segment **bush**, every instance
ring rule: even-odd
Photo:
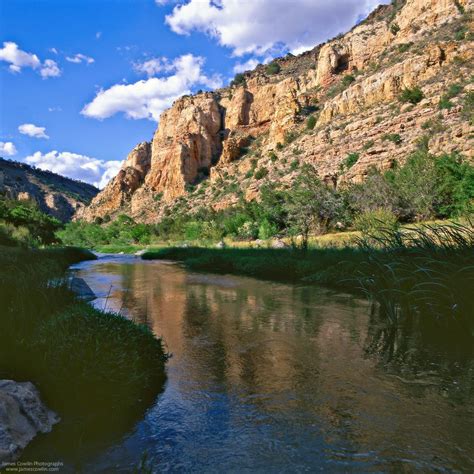
[[[271,223],[268,219],[264,219],[261,223],[258,230],[258,238],[264,240],[270,239],[272,237],[276,234],[277,234],[278,230],[277,226],[273,223]]]
[[[350,74],[344,76],[341,82],[343,87],[347,87],[352,84],[356,80],[354,76]]]
[[[267,176],[269,172],[267,168],[263,167],[262,167],[256,171],[254,175],[254,178],[258,180],[262,179],[266,176]]]
[[[393,35],[397,35],[400,30],[400,28],[398,24],[396,23],[392,23],[390,27],[390,30]]]
[[[232,80],[230,85],[233,86],[246,85],[246,79],[244,74],[242,73],[237,73],[234,77],[234,79]]]
[[[265,70],[268,75],[272,75],[277,74],[279,73],[281,69],[280,65],[276,62],[274,62],[276,61],[272,62],[266,66]]]
[[[407,88],[403,90],[400,96],[400,101],[406,103],[416,104],[420,102],[424,97],[424,95],[422,91],[419,87],[415,87],[411,89]]]
[[[447,96],[444,95],[440,97],[439,105],[439,109],[442,110],[447,109],[447,110],[451,109],[454,105],[449,99]]]
[[[354,221],[354,227],[365,235],[376,236],[380,235],[384,231],[394,231],[399,227],[398,220],[394,213],[386,209],[380,208],[375,210],[365,212],[356,217]]]
[[[359,154],[354,152],[355,153],[350,153],[346,158],[343,163],[343,168],[348,170],[349,169],[356,164],[359,159],[360,155]]]
[[[306,128],[309,130],[313,130],[317,122],[316,117],[312,116],[309,116],[306,122]]]
[[[402,141],[402,139],[400,135],[398,134],[385,134],[382,136],[382,140],[385,141],[390,141],[394,143],[395,144],[400,144]]]

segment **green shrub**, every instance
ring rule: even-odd
[[[398,220],[394,213],[386,209],[381,208],[374,210],[365,212],[357,216],[354,221],[354,228],[366,235],[376,236],[385,231],[392,231],[397,229],[399,225]]]
[[[317,122],[316,117],[314,116],[309,116],[306,122],[306,128],[309,130],[313,130]]]
[[[296,159],[292,161],[290,165],[290,170],[293,171],[297,169],[299,165],[299,160]]]
[[[354,76],[350,74],[344,76],[341,82],[343,87],[347,87],[352,84],[356,80]]]
[[[444,95],[440,97],[438,108],[441,110],[447,109],[447,110],[451,109],[454,105],[449,99],[446,95]]]
[[[400,96],[400,101],[406,103],[416,104],[420,102],[424,97],[424,95],[422,91],[419,87],[415,87],[411,89],[407,88],[403,90]]]
[[[296,132],[294,131],[287,131],[285,134],[284,138],[285,144],[289,144],[296,140],[297,136],[298,136]]]
[[[281,68],[279,64],[279,63],[274,61],[274,62],[269,63],[266,67],[265,70],[268,75],[272,75],[277,74],[280,72]]]
[[[276,162],[278,158],[275,152],[271,151],[269,154],[270,161],[273,163],[275,163]]]
[[[400,53],[404,53],[408,51],[411,47],[414,44],[411,42],[409,43],[405,43],[398,45],[398,50]]]
[[[355,153],[350,153],[346,158],[343,163],[343,168],[348,170],[349,169],[356,164],[359,159],[360,155],[359,154],[354,152]]]
[[[385,141],[390,141],[395,144],[399,144],[402,143],[402,139],[400,135],[398,134],[385,134],[382,136],[382,140]]]
[[[276,225],[265,218],[261,223],[258,230],[258,238],[264,240],[270,239],[272,237],[277,234],[278,230],[277,226]]]
[[[390,30],[393,35],[397,35],[400,30],[400,28],[398,24],[396,23],[392,23],[390,27]]]
[[[242,85],[246,86],[246,79],[244,74],[242,73],[237,73],[234,77],[234,78],[231,82],[231,86],[237,86]]]
[[[469,31],[464,27],[461,28],[455,32],[455,40],[459,41],[463,41],[465,39],[467,31]]]
[[[267,168],[263,167],[262,167],[256,171],[254,175],[254,178],[258,180],[262,179],[266,176],[267,176],[269,172]]]

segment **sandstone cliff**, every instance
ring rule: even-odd
[[[77,217],[89,220],[126,213],[141,221],[153,222],[176,205],[185,203],[188,207],[211,206],[217,209],[232,205],[243,195],[247,200],[257,198],[262,182],[276,180],[290,183],[301,163],[313,163],[323,180],[337,185],[349,181],[362,181],[371,166],[387,169],[396,161],[403,161],[416,147],[423,135],[432,153],[457,151],[472,158],[473,117],[466,115],[462,105],[465,95],[474,90],[472,78],[473,43],[472,20],[474,0],[396,0],[390,5],[380,7],[350,32],[297,57],[290,55],[274,61],[279,65],[276,73],[262,65],[245,74],[245,81],[231,87],[179,99],[162,115],[152,143],[142,143],[130,154],[119,173],[88,207],[78,212]],[[399,102],[402,91],[416,87],[422,90],[423,100],[412,104]],[[461,84],[463,89],[450,99],[450,106],[440,109],[439,102],[452,84]],[[349,153],[358,153],[357,163],[348,169],[343,164]],[[316,121],[314,128],[305,126],[309,115]]]
[[[42,211],[64,222],[69,221],[75,213],[87,206],[100,190],[91,185],[63,177],[54,173],[34,168],[26,164],[0,158],[0,194],[12,199],[25,200],[34,200]]]

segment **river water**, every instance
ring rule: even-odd
[[[81,263],[75,267],[76,274],[84,279],[99,297],[94,303],[97,307],[112,310],[150,326],[157,336],[162,337],[172,357],[167,364],[168,379],[164,390],[142,420],[117,443],[87,461],[83,472],[130,472],[144,456],[154,472],[379,472],[474,472],[474,441],[473,364],[471,354],[393,335],[376,324],[365,301],[317,287],[280,284],[239,277],[192,273],[171,262],[147,262],[128,256],[105,256],[96,261]]]

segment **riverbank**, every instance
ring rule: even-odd
[[[457,326],[474,334],[474,308],[471,296],[474,289],[474,228],[469,222],[464,225],[455,223],[426,225],[406,230],[392,230],[380,231],[377,235],[359,240],[352,246],[315,248],[304,251],[291,249],[181,248],[165,248],[147,251],[141,257],[146,260],[158,259],[180,261],[188,268],[199,271],[245,275],[269,280],[298,283],[316,283],[365,295],[369,300],[378,303],[381,313],[389,322],[396,323],[405,318],[416,318],[427,322],[450,326]]]
[[[65,431],[74,432],[68,439],[77,439],[75,446],[64,446],[70,450],[79,449],[106,434],[128,428],[162,388],[165,378],[164,367],[166,356],[160,339],[156,338],[146,326],[138,325],[119,315],[100,311],[79,300],[70,288],[66,270],[71,264],[97,258],[91,252],[75,248],[61,248],[38,250],[2,246],[0,253],[0,297],[2,312],[0,323],[0,379],[33,382],[40,392],[44,403],[61,417],[62,421],[50,436],[56,436],[59,445]]]

